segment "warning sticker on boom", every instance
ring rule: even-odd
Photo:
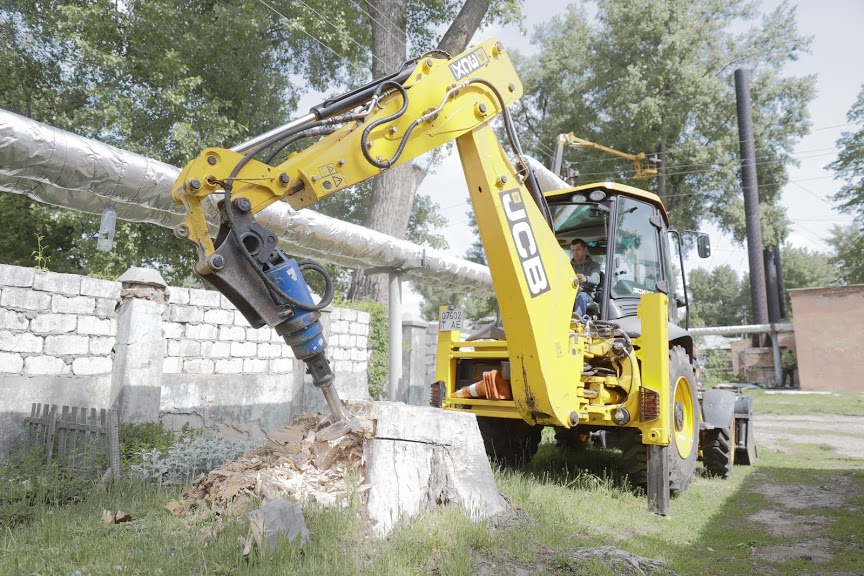
[[[325,190],[330,191],[335,191],[341,187],[345,180],[341,172],[336,172],[326,177],[321,179],[321,185]]]
[[[319,167],[319,172],[322,177],[326,177],[333,174],[337,172],[335,164],[330,163]]]

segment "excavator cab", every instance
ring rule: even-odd
[[[636,188],[612,183],[600,183],[546,193],[552,217],[555,234],[563,250],[569,251],[570,242],[578,237],[587,243],[589,256],[601,266],[601,279],[594,296],[596,316],[601,320],[612,321],[631,317],[635,318],[641,295],[661,292],[670,297],[669,322],[677,323],[674,293],[675,287],[667,235],[668,221],[665,211],[657,199]]]

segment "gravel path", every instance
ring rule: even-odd
[[[791,444],[800,443],[829,445],[844,457],[864,459],[864,417],[827,415],[763,415],[755,414],[755,430],[757,446],[764,448],[783,451]]]

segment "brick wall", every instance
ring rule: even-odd
[[[142,346],[135,342],[117,342],[118,334],[135,332],[118,330],[118,324],[130,326],[130,318],[125,318],[121,283],[0,264],[0,399],[0,456],[8,447],[8,440],[20,433],[32,402],[64,404],[101,408],[115,405],[129,366],[135,364],[127,357]],[[319,391],[313,387],[302,362],[295,359],[290,347],[268,327],[254,330],[228,300],[215,291],[168,287],[167,303],[135,308],[138,314],[157,313],[154,346],[161,346],[161,369],[152,377],[159,417],[170,424],[189,420],[199,425],[228,428],[247,435],[282,425],[299,412],[327,409]],[[329,346],[327,354],[336,375],[337,388],[343,399],[369,398],[367,385],[369,313],[336,308],[322,311],[322,322]],[[142,325],[133,318],[131,326]]]
[[[110,373],[112,369],[112,354],[117,328],[115,307],[120,293],[120,283],[64,274],[59,274],[27,268],[0,265],[0,373],[30,376],[90,376]]]
[[[864,392],[864,356],[860,351],[860,344],[864,336],[864,284],[789,290],[794,317],[795,342],[801,390],[836,391],[853,391]]]

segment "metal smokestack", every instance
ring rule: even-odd
[[[751,298],[755,324],[768,324],[768,310],[761,230],[761,224],[752,119],[752,110],[750,94],[750,76],[748,70],[740,68],[735,71],[735,82],[740,146],[741,166],[747,235],[748,255],[750,272]]]

